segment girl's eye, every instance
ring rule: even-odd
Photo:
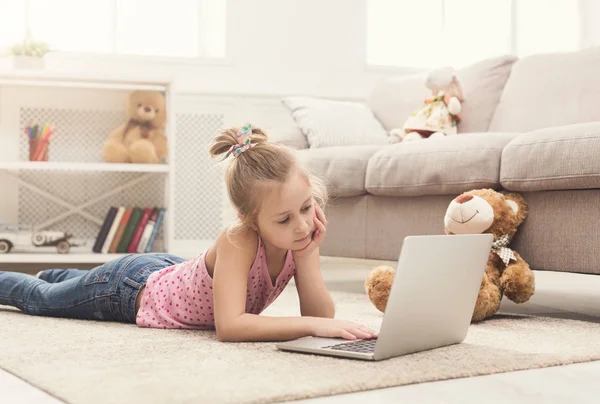
[[[282,221],[277,222],[280,224],[286,224],[289,220],[289,218],[286,218]]]
[[[309,205],[305,207],[301,210],[304,212],[309,211],[312,207],[312,205]]]

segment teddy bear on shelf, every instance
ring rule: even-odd
[[[457,134],[457,125],[461,118],[460,114],[462,109],[461,103],[464,99],[461,85],[457,78],[454,69],[450,67],[444,67],[430,72],[426,80],[426,87],[431,90],[431,96],[425,99],[424,105],[408,117],[402,128],[397,128],[390,131],[389,143],[396,143],[402,141],[409,141],[440,137]]]
[[[128,122],[121,125],[110,134],[106,140],[103,149],[103,157],[106,162],[115,163],[143,163],[158,164],[167,157],[167,140],[164,133],[164,127],[166,122],[165,99],[162,93],[154,91],[140,91],[131,92],[128,99]]]
[[[495,236],[472,316],[472,321],[480,321],[493,315],[498,311],[503,295],[516,303],[525,303],[535,293],[535,277],[528,264],[517,252],[507,247],[518,228],[527,215],[527,203],[518,193],[502,194],[491,189],[480,189],[463,193],[449,204],[444,220],[446,235],[490,233]],[[395,272],[390,266],[377,266],[370,272],[365,282],[365,288],[370,300],[377,309],[384,313]]]

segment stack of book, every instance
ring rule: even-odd
[[[92,251],[98,253],[147,253],[152,251],[153,245],[164,216],[165,208],[155,207],[142,208],[138,207],[126,207],[122,206],[118,207],[110,207],[95,241]]]

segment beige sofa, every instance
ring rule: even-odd
[[[486,187],[522,193],[529,203],[529,214],[512,244],[534,269],[600,274],[600,74],[600,47],[573,53],[537,55],[525,58],[503,57],[486,60],[458,72],[466,98],[458,135],[441,139],[386,145],[343,146],[300,150],[298,154],[307,166],[327,181],[332,199],[327,211],[329,223],[328,235],[322,249],[323,255],[391,260],[396,260],[404,237],[410,235],[443,234],[443,218],[448,204],[455,196],[470,189]],[[387,131],[401,126],[408,114],[416,109],[426,94],[423,75],[384,80],[375,87],[367,103]]]

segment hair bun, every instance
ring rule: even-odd
[[[233,146],[240,145],[238,138],[238,134],[243,130],[243,127],[230,127],[222,130],[215,136],[209,150],[211,157],[215,157],[229,152]],[[249,126],[251,127],[250,143],[255,144],[264,144],[268,142],[268,136],[266,132],[259,128]]]

